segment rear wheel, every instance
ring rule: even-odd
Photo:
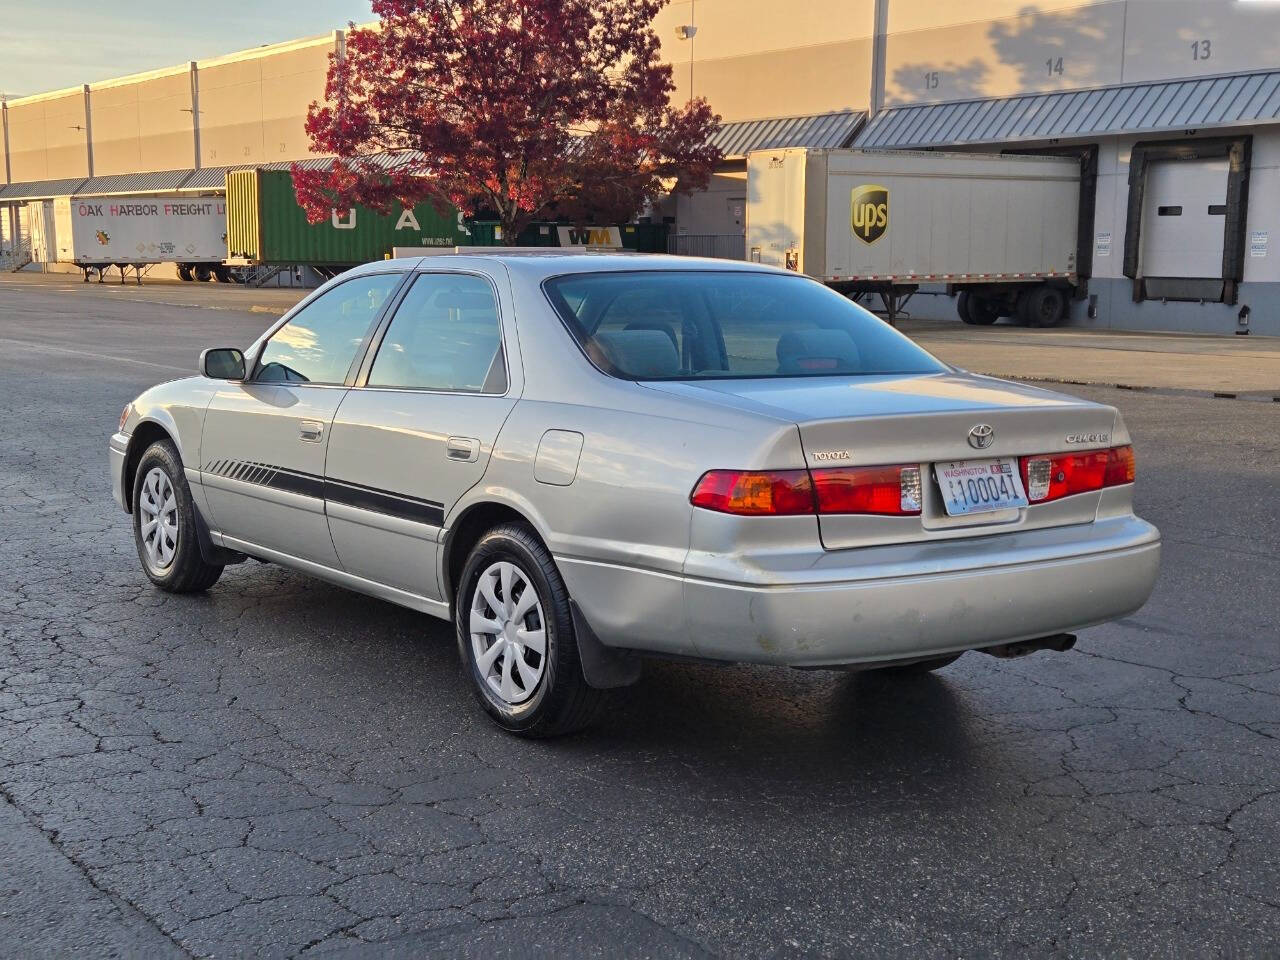
[[[1026,326],[1030,325],[1030,300],[1035,288],[1025,288],[1017,292],[1015,310],[1012,315],[1016,323],[1020,325]]]
[[[531,528],[522,523],[501,524],[484,535],[471,551],[460,578],[455,603],[455,626],[461,659],[476,696],[487,713],[503,729],[525,737],[547,737],[569,733],[587,726],[596,717],[605,695],[586,683],[580,662],[568,591],[548,551]]]
[[[143,453],[136,472],[133,489],[133,524],[137,551],[145,573],[156,586],[168,592],[179,593],[200,592],[212,586],[221,576],[224,567],[206,563],[200,551],[195,510],[178,453],[171,441],[163,440],[153,444]]]
[[[1027,298],[1026,315],[1031,326],[1043,328],[1056,326],[1063,320],[1066,310],[1066,295],[1061,289],[1045,285],[1033,289]]]
[[[990,325],[995,323],[999,316],[998,310],[992,302],[986,298],[966,290],[960,293],[957,306],[961,319],[966,323],[972,325]]]

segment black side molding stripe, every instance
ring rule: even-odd
[[[444,515],[442,505],[426,501],[339,481],[326,480],[324,486],[326,500],[345,505],[411,521],[439,527],[443,525]]]
[[[245,482],[344,505],[431,526],[443,526],[444,513],[442,504],[359,484],[331,479],[270,464],[229,460],[221,460],[211,466],[206,472]]]

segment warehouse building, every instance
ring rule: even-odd
[[[717,137],[726,159],[707,192],[674,203],[676,252],[743,257],[747,152],[789,146],[886,149],[1050,152],[1079,157],[1082,163],[1081,274],[1088,276],[1087,295],[1072,305],[1071,322],[1120,328],[1280,334],[1280,253],[1270,241],[1280,230],[1280,3],[1257,0],[973,0],[961,4],[914,0],[672,0],[656,24],[666,58],[674,67],[678,99],[704,95],[726,121]],[[285,163],[308,156],[303,122],[308,104],[322,94],[328,56],[344,44],[338,33],[6,103],[0,159],[0,255],[20,253],[24,204],[58,194],[219,190],[227,169]]]

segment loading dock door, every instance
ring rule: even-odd
[[[1149,164],[1143,201],[1141,275],[1148,278],[1189,278],[1218,279],[1222,278],[1227,190],[1228,160],[1216,159],[1155,161]]]

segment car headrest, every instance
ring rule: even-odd
[[[675,377],[679,371],[679,357],[674,343],[667,333],[659,330],[623,330],[597,333],[593,339],[609,362],[624,374],[637,377]]]
[[[672,345],[675,346],[678,353],[679,347],[678,340],[673,326],[668,323],[661,321],[635,321],[626,325],[623,331],[647,330],[663,332],[671,341]]]
[[[850,334],[843,329],[809,329],[788,331],[779,338],[777,352],[780,373],[820,373],[824,371],[835,373],[847,373],[859,371],[860,365],[860,353]]]

